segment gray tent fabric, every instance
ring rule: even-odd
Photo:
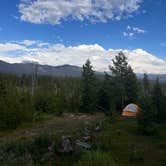
[[[125,107],[123,111],[126,112],[124,111],[130,112],[128,111],[135,113],[139,112],[138,111],[138,106],[136,104],[130,103],[132,104],[129,104]]]

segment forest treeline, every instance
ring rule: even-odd
[[[136,103],[141,108],[137,117],[140,130],[145,134],[148,134],[154,131],[154,124],[166,121],[166,92],[165,90],[166,84],[161,85],[158,78],[155,82],[149,81],[147,74],[144,74],[143,80],[139,80],[131,67],[128,63],[126,58],[122,51],[113,60],[112,66],[109,67],[111,75],[105,72],[104,76],[96,76],[90,61],[88,59],[83,66],[82,77],[75,78],[69,77],[60,77],[38,76],[37,81],[37,86],[33,95],[31,94],[32,75],[26,75],[18,76],[14,75],[0,74],[0,130],[11,129],[15,129],[23,123],[37,120],[43,112],[44,113],[59,116],[66,112],[78,113],[79,112],[92,113],[98,111],[102,111],[107,115],[113,117],[119,115],[127,104],[132,103]]]

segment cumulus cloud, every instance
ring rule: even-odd
[[[30,40],[23,40],[21,41],[13,41],[14,43],[22,45],[27,47],[30,46],[36,46],[41,47],[49,45],[49,43],[45,42],[38,41]]]
[[[40,42],[37,41],[29,40],[24,40],[17,43],[27,46],[31,46],[36,44]]]
[[[0,52],[5,52],[18,51],[23,51],[27,50],[26,47],[23,46],[16,43],[0,43]]]
[[[128,58],[128,62],[133,68],[136,73],[152,73],[161,74],[166,73],[166,61],[155,56],[142,49],[128,50],[116,49],[118,50],[112,49],[105,49],[101,46],[97,44],[90,45],[86,45],[70,46],[67,47],[62,44],[51,44],[37,41],[33,46],[34,47],[24,46],[21,44],[15,44],[17,43],[21,43],[20,41],[16,41],[16,43],[0,43],[0,59],[12,63],[18,63],[28,61],[33,62],[31,61],[37,62],[41,64],[45,64],[54,66],[66,64],[81,66],[85,63],[86,59],[89,58],[93,65],[95,70],[102,71],[108,71],[108,65],[111,65],[113,58],[122,50]]]
[[[123,31],[123,36],[126,37],[132,38],[133,37],[139,34],[142,34],[146,33],[146,30],[136,27],[133,27],[129,25],[126,27],[126,31],[124,33]]]
[[[133,13],[138,10],[141,4],[142,0],[22,0],[20,4],[19,5],[19,11],[21,15],[20,18],[21,20],[26,21],[37,24],[42,24],[46,23],[56,25],[54,24],[59,24],[63,21],[69,19],[82,21],[84,20],[88,20],[91,22],[106,22],[109,20],[119,20],[125,17],[133,16],[132,15]]]

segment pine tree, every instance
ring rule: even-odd
[[[9,90],[3,99],[4,100],[0,100],[0,129],[14,129],[19,126],[22,122],[22,116],[23,110],[21,110],[19,99],[19,96],[17,91],[15,87],[8,87]]]
[[[139,111],[137,115],[138,128],[141,133],[147,135],[153,135],[155,131],[154,122],[155,122],[156,112],[155,108],[153,106],[152,102],[152,98],[149,96],[145,97],[142,97],[140,101],[139,102],[140,107]]]
[[[88,59],[84,65],[83,64],[82,80],[82,103],[81,108],[83,112],[87,112],[90,113],[94,111],[95,109],[96,104],[95,91],[95,73],[92,68],[93,68],[89,59]]]
[[[166,107],[164,94],[163,94],[160,83],[159,84],[159,79],[157,78],[152,90],[151,92],[150,87],[150,86],[147,75],[144,75],[143,84],[143,95],[140,100],[139,103],[141,109],[138,114],[137,119],[138,117],[138,121],[139,127],[144,134],[153,134],[155,129],[154,125],[153,124],[157,122],[161,122],[165,120],[166,114],[166,112],[165,107]]]
[[[98,109],[106,113],[107,114],[111,113],[110,112],[110,97],[111,99],[110,90],[111,90],[110,87],[110,82],[109,77],[105,72],[105,77],[103,82],[102,82],[97,95],[97,105]]]
[[[153,106],[156,110],[157,113],[156,120],[159,122],[163,121],[165,119],[166,113],[165,107],[166,105],[164,99],[164,95],[162,91],[161,86],[159,82],[159,78],[157,78],[152,90],[152,98]]]
[[[149,81],[148,76],[145,72],[144,75],[142,82],[143,82],[143,93],[144,97],[150,95],[150,85]]]
[[[0,99],[4,98],[7,94],[7,88],[8,90],[7,85],[7,84],[2,75],[0,75]]]
[[[127,103],[132,103],[130,102],[135,103],[137,100],[138,90],[138,86],[136,74],[135,74],[130,66],[128,66],[128,71],[125,81],[125,85],[126,95],[127,99],[126,100]]]
[[[132,69],[130,65],[128,65],[127,58],[124,54],[123,52],[120,52],[118,56],[114,57],[116,58],[112,60],[113,62],[113,66],[110,66],[110,69],[114,78],[116,90],[117,90],[117,94],[120,94],[121,98],[121,109],[123,109],[125,104],[132,102],[135,102],[137,99],[137,79],[135,74]]]

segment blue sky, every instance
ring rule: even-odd
[[[57,0],[45,0],[44,8],[42,5],[44,0],[1,0],[0,11],[0,39],[1,47],[6,48],[6,44],[11,44],[15,41],[19,46],[23,46],[21,42],[26,40],[31,41],[37,41],[43,43],[49,43],[50,45],[61,44],[65,47],[74,47],[84,45],[89,46],[93,46],[96,44],[106,50],[113,49],[113,50],[122,49],[133,50],[140,49],[159,58],[166,60],[166,2],[165,0],[89,0],[81,0],[85,2],[84,4],[79,0],[61,0],[61,2]],[[2,57],[7,56],[17,55],[16,49],[12,51],[4,50]],[[93,4],[89,5],[89,1]],[[53,8],[50,4],[54,4]],[[29,44],[26,46],[33,46]],[[102,7],[98,5],[104,5]]]

